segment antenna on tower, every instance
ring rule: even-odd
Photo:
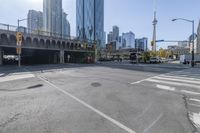
[[[153,12],[156,12],[157,9],[156,0],[153,0]]]
[[[153,0],[154,4],[154,14],[153,27],[153,37],[151,45],[152,47],[152,51],[156,52],[156,46],[157,48],[156,43],[156,27],[158,20],[157,22],[156,13],[156,0]]]

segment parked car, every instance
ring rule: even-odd
[[[160,58],[158,57],[151,57],[150,60],[150,64],[155,63],[156,64],[157,63],[161,63],[162,62]]]

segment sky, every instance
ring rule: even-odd
[[[120,33],[127,32],[131,31],[135,33],[136,38],[148,37],[149,41],[152,41],[153,26],[152,26],[154,6],[154,0],[105,0],[105,15],[104,19],[105,24],[104,26],[107,33],[112,30],[112,25],[117,25],[120,29]],[[176,40],[180,41],[183,40],[187,40],[192,33],[192,27],[191,23],[180,21],[172,22],[171,20],[174,18],[184,18],[192,20],[195,20],[195,32],[197,29],[200,17],[200,0],[156,0],[156,6],[158,23],[157,28],[157,39],[160,40],[162,39],[167,40]],[[42,11],[43,4],[43,0],[0,0],[0,23],[4,23],[13,25],[17,25],[17,19],[27,18],[28,9],[32,9]],[[68,18],[70,22],[71,26],[71,30],[72,36],[76,35],[75,31],[76,23],[76,0],[63,0],[63,7],[64,11],[68,14]],[[159,47],[165,48],[169,45],[173,45],[170,43],[158,43]],[[21,25],[26,25],[26,22],[22,22]]]

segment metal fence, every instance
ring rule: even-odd
[[[39,29],[37,30],[30,29],[26,27],[20,26],[19,27],[7,24],[0,23],[0,30],[4,30],[8,31],[17,32],[17,31],[21,32],[25,35],[29,35],[32,36],[30,35],[41,36],[48,37],[56,39],[72,40],[73,40],[89,43],[94,43],[94,41],[92,40],[88,40],[84,39],[84,40],[77,37],[64,35],[62,34],[55,33],[42,30]]]

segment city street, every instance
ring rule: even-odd
[[[160,64],[139,65],[135,64],[101,63],[96,64],[86,65],[73,64],[59,65],[24,66],[20,68],[9,66],[0,67],[0,133],[198,133],[200,130],[200,69],[185,67],[180,65]]]

